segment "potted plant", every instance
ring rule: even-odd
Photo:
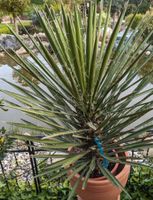
[[[11,137],[39,142],[43,150],[55,152],[50,155],[39,155],[36,157],[45,158],[49,157],[58,158],[54,163],[46,167],[39,175],[51,174],[51,179],[57,179],[62,176],[67,174],[72,186],[72,190],[69,195],[68,200],[72,199],[76,191],[79,199],[86,200],[117,200],[122,190],[126,192],[124,188],[130,172],[130,165],[140,165],[149,166],[145,163],[140,163],[138,157],[127,152],[153,146],[153,141],[149,135],[144,134],[153,127],[151,117],[142,121],[137,121],[153,109],[153,101],[149,99],[153,93],[153,89],[146,89],[145,87],[149,82],[149,76],[152,72],[142,77],[138,75],[139,70],[152,58],[153,52],[146,58],[145,53],[150,45],[148,40],[152,33],[151,33],[144,39],[141,38],[146,27],[148,18],[139,23],[139,32],[134,30],[127,42],[126,37],[135,18],[135,14],[126,29],[116,48],[115,42],[124,18],[127,6],[126,2],[108,43],[106,41],[107,30],[109,22],[111,6],[111,0],[109,4],[101,42],[98,41],[101,36],[101,26],[102,12],[97,16],[97,5],[90,3],[87,19],[82,19],[82,13],[77,7],[70,13],[66,13],[62,7],[61,18],[57,17],[53,10],[49,9],[47,15],[44,11],[35,10],[43,30],[54,53],[52,55],[47,48],[39,38],[35,39],[30,35],[29,36],[39,54],[35,54],[24,42],[21,37],[11,30],[33,60],[18,56],[14,51],[14,55],[7,53],[22,68],[31,74],[38,80],[40,84],[36,84],[22,74],[22,71],[17,68],[13,68],[25,81],[29,85],[30,91],[24,88],[11,83],[6,80],[5,81],[17,89],[19,93],[3,90],[3,92],[16,99],[20,104],[8,102],[9,107],[20,110],[37,121],[35,122],[23,120],[23,123],[13,123],[14,125],[31,131],[30,135],[14,135]],[[36,133],[37,131],[41,137],[37,138]]]

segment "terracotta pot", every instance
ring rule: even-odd
[[[80,182],[80,183],[76,191],[76,192],[78,195],[78,200],[119,200],[120,198],[120,196],[121,190],[113,185],[109,180],[105,179],[98,179],[97,181],[97,178],[90,178],[88,181],[87,186],[85,190],[82,190],[82,182]],[[127,182],[130,171],[130,166],[128,165],[124,165],[121,170],[117,173],[116,177],[120,182],[123,186],[125,186]],[[77,174],[70,181],[72,186],[73,186],[79,177],[81,175]],[[70,174],[73,172],[69,172]],[[127,152],[126,155],[127,157]]]

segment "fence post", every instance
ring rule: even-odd
[[[34,143],[32,141],[28,141],[25,143],[27,143],[29,155],[30,157],[30,161],[33,175],[34,179],[34,180],[36,191],[37,194],[41,193],[41,187],[40,178],[35,176],[39,175],[38,174],[38,168],[36,158],[33,157],[34,154],[35,156]]]

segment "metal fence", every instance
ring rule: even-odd
[[[25,142],[26,143],[14,141],[13,148],[9,149],[10,150],[7,149],[5,153],[5,157],[1,160],[0,158],[0,174],[3,178],[4,182],[5,182],[8,189],[9,191],[9,180],[15,180],[17,186],[20,184],[18,183],[20,179],[26,183],[31,188],[34,182],[36,193],[41,193],[41,178],[36,176],[39,174],[39,167],[42,163],[40,162],[34,157],[33,156],[44,150],[39,149],[35,149],[35,145],[33,142],[29,141]],[[51,158],[50,160],[50,164],[52,162]]]

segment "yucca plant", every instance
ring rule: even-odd
[[[153,127],[152,121],[153,117],[146,119],[143,123],[137,120],[152,110],[153,102],[150,98],[153,93],[153,88],[149,89],[144,88],[149,82],[148,77],[153,71],[142,77],[137,76],[139,71],[152,57],[152,52],[147,58],[142,59],[150,45],[148,40],[152,32],[142,41],[142,36],[150,19],[146,18],[138,25],[139,31],[133,31],[129,39],[125,42],[126,36],[129,32],[136,15],[134,15],[126,29],[122,38],[117,47],[113,48],[127,8],[127,2],[126,2],[108,43],[106,42],[107,30],[110,18],[111,0],[109,4],[101,42],[100,42],[102,13],[97,16],[97,5],[92,3],[90,5],[87,18],[83,19],[82,14],[77,7],[70,13],[66,13],[62,7],[61,20],[57,17],[53,10],[47,9],[48,13],[36,9],[36,13],[43,30],[51,46],[54,53],[52,55],[40,39],[29,35],[30,39],[33,43],[41,56],[38,57],[25,43],[20,36],[10,29],[22,45],[33,60],[33,61],[19,55],[14,52],[13,56],[7,52],[8,55],[22,68],[31,74],[41,83],[37,86],[32,80],[25,77],[21,70],[13,68],[24,80],[29,85],[30,90],[23,88],[4,79],[9,84],[17,89],[19,93],[3,90],[2,91],[17,100],[19,104],[8,102],[8,106],[14,109],[20,110],[39,122],[40,124],[25,120],[21,123],[13,123],[13,125],[33,131],[30,136],[20,135],[13,135],[13,137],[24,140],[29,140],[39,142],[42,149],[57,153],[50,155],[40,155],[36,157],[45,158],[49,157],[61,159],[46,167],[40,175],[51,174],[52,179],[57,179],[66,174],[71,168],[73,172],[69,178],[69,180],[79,172],[80,178],[75,184],[69,196],[68,200],[72,198],[81,178],[85,176],[82,188],[86,188],[88,179],[95,174],[101,176],[103,175],[114,183],[115,186],[125,190],[120,183],[110,171],[110,165],[113,163],[139,165],[139,159],[132,154],[127,157],[123,156],[122,152],[137,150],[148,148],[153,146],[153,140],[144,134]],[[37,139],[37,135],[41,135],[42,138]],[[140,164],[148,166],[145,162]],[[134,126],[134,122],[139,122],[135,125]],[[141,58],[143,61],[140,65]]]

